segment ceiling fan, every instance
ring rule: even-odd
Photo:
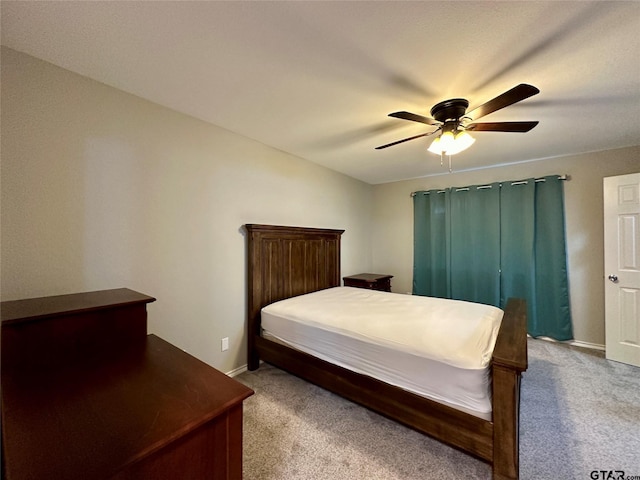
[[[456,154],[468,148],[475,140],[466,132],[471,131],[518,132],[522,133],[527,132],[534,128],[539,122],[534,121],[472,123],[478,119],[501,109],[514,104],[539,93],[539,88],[526,84],[520,84],[505,92],[471,111],[466,113],[469,104],[468,100],[461,98],[455,98],[438,103],[432,107],[430,112],[433,118],[427,117],[404,111],[390,113],[389,116],[406,120],[437,126],[436,130],[414,136],[376,147],[379,150],[412,140],[442,132],[429,147],[429,151],[443,156]]]

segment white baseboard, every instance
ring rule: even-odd
[[[605,345],[591,343],[589,342],[579,341],[577,340],[573,340],[566,343],[570,344],[570,345],[584,348],[588,348],[603,351],[605,351]]]
[[[231,371],[226,373],[226,375],[230,377],[234,377],[243,373],[247,371],[247,366],[246,364],[244,365],[239,367]]]
[[[559,341],[549,337],[540,336],[535,338],[555,343],[561,343],[573,346],[584,348],[594,349],[596,350],[605,351],[605,345],[598,344],[576,340],[563,341]]]

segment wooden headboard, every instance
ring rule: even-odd
[[[248,240],[248,360],[249,370],[258,368],[259,357],[254,346],[254,338],[260,335],[260,311],[264,306],[279,300],[340,285],[340,241],[343,230],[247,224]]]

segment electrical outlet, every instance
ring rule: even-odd
[[[229,347],[229,339],[228,337],[224,337],[221,341],[221,350],[223,351],[227,351]]]

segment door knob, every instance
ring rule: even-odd
[[[618,282],[618,278],[617,275],[614,274],[610,274],[608,277],[608,278],[611,282],[616,283]]]

